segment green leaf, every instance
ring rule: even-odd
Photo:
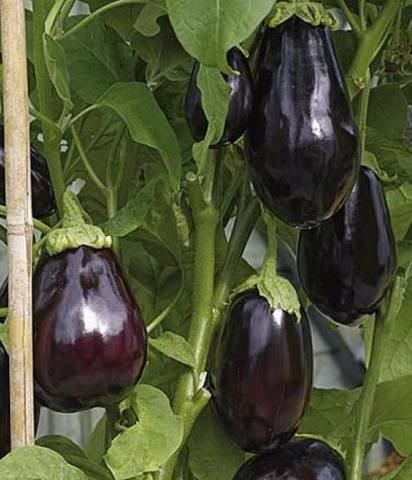
[[[15,450],[0,461],[0,478],[10,480],[88,480],[85,474],[80,470],[70,465],[64,460],[62,456],[49,449],[41,447],[26,447]]]
[[[360,394],[360,390],[340,390],[332,389],[328,390],[315,388],[312,392],[309,406],[299,429],[300,434],[321,438],[342,452],[346,452],[353,441],[354,429],[354,423],[353,408]]]
[[[236,472],[246,460],[246,455],[232,444],[225,433],[217,423],[209,406],[202,413],[198,419],[193,429],[188,441],[189,453],[189,466],[191,471],[197,480],[231,480]]]
[[[142,224],[149,210],[155,201],[155,190],[161,176],[157,176],[146,183],[142,189],[131,199],[127,202],[125,206],[118,210],[114,217],[113,217],[102,225],[102,228],[106,234],[116,237],[123,237],[138,229]]]
[[[275,0],[195,0],[167,0],[167,8],[172,25],[180,42],[188,53],[206,65],[228,72],[226,53],[229,49],[249,37],[259,24],[271,10]]]
[[[61,455],[67,462],[83,471],[87,476],[88,480],[113,480],[111,473],[103,467],[89,458],[87,456],[83,450],[76,444],[66,437],[55,435],[51,435],[42,437],[36,441],[36,445],[50,449]]]
[[[111,29],[106,28],[100,20],[96,20],[62,42],[66,55],[68,68],[71,73],[71,85],[74,92],[84,101],[92,104],[99,98],[114,84],[121,81],[128,81],[133,79],[132,49]],[[71,17],[70,23],[74,24],[85,17]]]
[[[64,106],[63,117],[73,109],[73,104],[71,100],[70,85],[70,78],[69,71],[67,66],[65,53],[62,47],[51,37],[44,33],[44,43],[46,64],[49,75],[52,82],[55,87],[57,93],[62,100]]]
[[[178,449],[183,439],[183,420],[173,413],[168,399],[164,393],[150,385],[140,385],[135,388],[134,408],[139,419],[138,423],[116,437],[104,458],[106,463],[111,470],[116,480],[126,480],[146,473],[157,472],[160,468]]]
[[[150,4],[143,7],[134,24],[133,27],[136,31],[147,37],[152,37],[156,35],[160,32],[160,27],[158,21],[160,17],[166,15],[165,9],[155,5],[150,5]]]
[[[406,183],[397,188],[387,192],[386,196],[390,212],[392,225],[397,241],[403,240],[412,223],[412,218],[411,214],[412,208],[412,184]]]
[[[412,326],[410,321],[412,312],[412,279],[409,279],[401,308],[399,313],[396,318],[392,327],[390,336],[387,340],[385,351],[385,355],[381,371],[380,380],[385,381],[393,380],[402,377],[412,375]]]
[[[99,99],[98,104],[112,109],[124,120],[128,127],[130,134],[134,141],[151,147],[159,151],[169,175],[171,185],[173,189],[178,190],[180,185],[181,169],[181,161],[180,148],[176,135],[149,88],[144,83],[119,83],[114,85]]]
[[[133,38],[133,45],[136,52],[147,64],[145,72],[148,85],[154,87],[158,85],[164,77],[172,81],[176,81],[186,80],[187,74],[185,66],[188,70],[189,58],[178,42],[175,35],[168,22],[162,22],[162,30],[155,36],[149,37],[142,34],[136,34]]]
[[[368,112],[368,125],[376,130],[381,131],[390,136],[401,137],[405,134],[408,118],[408,104],[402,91],[397,85],[384,85],[371,90],[370,101]]]
[[[410,456],[412,453],[412,376],[405,376],[392,381],[381,383],[378,387],[375,399],[371,422],[369,429],[374,434],[379,433],[383,436],[391,441],[397,451],[404,456]]]
[[[224,79],[219,70],[201,65],[198,72],[197,83],[202,95],[202,101],[203,109],[209,122],[206,136],[204,140],[194,145],[193,150],[193,155],[198,167],[200,174],[203,172],[206,164],[210,145],[219,141],[223,133],[229,106],[230,87]]]
[[[193,349],[189,343],[182,337],[171,332],[164,332],[157,338],[149,338],[150,345],[163,354],[181,363],[190,367],[195,368],[195,361]]]
[[[101,419],[97,423],[94,429],[91,433],[85,445],[85,451],[89,458],[90,458],[99,464],[102,462],[103,456],[106,450],[105,438],[106,432],[106,415],[103,415]]]

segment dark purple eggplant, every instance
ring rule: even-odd
[[[9,377],[9,357],[2,343],[0,341],[0,459],[9,453],[11,449],[10,426],[10,400]],[[37,430],[40,412],[40,407],[36,402],[34,411],[35,415],[34,421],[35,425],[35,431]]]
[[[298,249],[298,269],[302,286],[309,298],[318,309],[337,322],[346,325],[356,325],[363,314],[374,314],[391,284],[396,270],[396,245],[384,192],[380,181],[371,169],[362,166],[359,179],[342,209],[333,217],[312,230],[301,232]]]
[[[302,440],[293,440],[274,454],[256,457],[252,458],[241,467],[232,480],[346,480],[345,468],[343,460],[339,453],[323,442],[313,439],[306,439]]]
[[[272,311],[268,301],[255,290],[250,290],[238,296],[231,305],[218,343],[210,380],[213,409],[232,441],[243,450],[254,453],[267,453],[273,451],[292,437],[299,425],[307,405],[312,385],[313,368],[312,345],[309,323],[303,310],[300,322],[293,316],[280,309]]]
[[[276,28],[269,28],[263,40],[257,65],[257,79],[252,116],[245,137],[246,151],[256,192],[263,203],[278,217],[292,226],[309,229],[330,217],[340,208],[349,194],[357,178],[360,160],[356,127],[353,119],[346,86],[330,31],[325,26],[313,27],[295,16]]]
[[[31,162],[31,175],[32,197],[32,202],[33,216],[39,218],[51,215],[56,210],[56,203],[46,160],[32,145],[30,148]],[[0,203],[4,205],[6,203],[5,180],[5,166],[4,143],[4,130],[0,125]]]
[[[253,97],[252,76],[248,61],[240,49],[233,47],[227,54],[228,62],[229,66],[240,74],[236,75],[225,76],[227,82],[231,88],[231,95],[228,112],[223,135],[219,142],[214,147],[224,146],[235,142],[242,136],[248,125],[252,108]],[[205,138],[208,126],[208,121],[202,107],[201,91],[197,86],[197,78],[200,66],[196,61],[192,70],[186,97],[186,115],[187,121],[194,139],[199,142]]]
[[[98,406],[106,407],[122,400],[141,377],[146,361],[147,337],[143,317],[126,284],[111,249],[96,250],[86,246],[82,246],[74,250],[68,250],[52,257],[43,258],[36,267],[33,283],[34,350],[35,390],[36,396],[43,405],[61,412],[71,412]]]

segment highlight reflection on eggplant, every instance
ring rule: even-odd
[[[37,266],[33,283],[35,393],[40,402],[51,409],[63,412],[70,412],[98,406],[106,407],[123,399],[140,378],[146,361],[147,337],[143,318],[123,278],[112,251],[108,249],[96,250],[84,245],[74,250],[68,250],[55,256],[42,259]]]
[[[310,228],[330,217],[340,208],[349,194],[357,178],[360,163],[357,134],[342,70],[339,64],[331,33],[327,27],[309,25],[295,16],[275,28],[268,28],[261,47],[258,65],[254,104],[250,124],[245,136],[246,150],[255,189],[262,202],[277,216],[291,225],[301,228]]]
[[[337,322],[346,325],[355,325],[363,315],[374,313],[391,284],[396,270],[396,245],[384,192],[380,181],[372,170],[362,166],[359,179],[344,206],[338,213],[318,227],[311,230],[301,232],[298,249],[298,267],[301,284],[309,298],[317,308]]]
[[[233,301],[226,318],[216,352],[211,372],[212,407],[233,442],[243,450],[254,453],[268,453],[290,439],[296,431],[303,416],[311,392],[313,371],[312,344],[309,324],[303,308],[301,322],[297,321],[296,317],[278,309],[272,312],[268,301],[254,289],[241,294]]]

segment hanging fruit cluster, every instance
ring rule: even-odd
[[[359,325],[364,315],[375,313],[391,285],[396,269],[395,242],[383,188],[376,174],[367,167],[361,167],[361,147],[342,70],[338,60],[331,32],[327,26],[313,26],[295,15],[279,25],[266,30],[257,58],[256,81],[253,87],[246,59],[238,49],[229,51],[228,62],[237,75],[226,79],[232,90],[223,138],[215,147],[235,142],[243,134],[252,181],[258,198],[269,211],[284,222],[299,229],[298,268],[301,285],[312,304],[336,322],[345,325]],[[234,480],[264,480],[291,479],[344,480],[346,476],[341,456],[326,444],[312,439],[288,441],[294,436],[304,415],[312,386],[313,366],[310,327],[302,305],[298,314],[268,300],[260,287],[261,277],[252,289],[246,289],[234,298],[227,313],[211,363],[210,382],[213,410],[231,440],[244,451],[260,455],[250,460],[235,475]],[[187,118],[194,138],[199,141],[206,137],[207,123],[195,79],[200,67],[195,64],[186,101]],[[262,271],[277,264],[268,257]]]

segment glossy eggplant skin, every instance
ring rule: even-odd
[[[343,76],[331,34],[327,27],[313,27],[295,16],[276,28],[268,29],[262,43],[258,63],[254,103],[250,125],[245,135],[246,150],[255,189],[260,199],[274,214],[287,223],[298,228],[310,228],[330,217],[340,208],[349,194],[357,178],[360,162],[357,133]]]
[[[250,290],[236,297],[229,310],[217,347],[210,378],[210,386],[212,394],[212,405],[217,417],[233,442],[244,451],[255,453],[268,453],[289,440],[297,429],[304,413],[312,387],[313,367],[311,334],[309,324],[303,309],[301,321],[297,322],[296,317],[278,309],[272,312],[268,301],[255,290]]]
[[[342,209],[333,217],[314,229],[300,233],[298,248],[298,270],[302,286],[309,298],[318,309],[340,324],[349,325],[356,325],[362,315],[374,313],[391,284],[396,270],[396,245],[384,192],[380,181],[371,169],[362,166],[358,181]]]
[[[232,480],[346,480],[346,476],[342,457],[333,449],[325,443],[314,439],[306,439],[302,440],[293,440],[274,454],[257,457],[252,458],[241,467]]]
[[[227,76],[227,82],[231,88],[231,96],[229,104],[229,108],[223,135],[219,142],[213,146],[214,148],[234,143],[242,136],[248,125],[252,109],[253,97],[253,84],[251,70],[247,59],[240,49],[233,47],[227,54],[228,63],[231,68],[240,74]],[[197,85],[197,78],[200,66],[197,61],[193,66],[186,97],[185,108],[187,121],[193,137],[198,142],[205,138],[208,126],[208,121],[203,110],[202,103],[201,92]]]
[[[0,458],[2,458],[10,452],[10,411],[9,388],[9,356],[0,341]]]
[[[111,405],[121,400],[138,381],[146,364],[147,336],[143,318],[123,278],[112,251],[108,249],[97,250],[84,246],[69,250],[52,257],[43,258],[36,267],[33,283],[34,351],[35,393],[42,405],[61,412],[72,412],[94,407]]]
[[[46,160],[32,145],[30,148],[31,162],[31,175],[32,197],[32,202],[33,216],[39,218],[51,215],[56,210],[56,204]],[[5,180],[5,162],[4,139],[4,132],[3,127],[0,127],[0,203],[4,205],[6,203]]]
[[[0,341],[0,459],[9,453],[11,449],[10,426],[10,401],[9,378],[9,357],[2,343]],[[34,410],[35,416],[34,420],[35,426],[35,430],[37,430],[39,420],[40,408],[36,402]]]

